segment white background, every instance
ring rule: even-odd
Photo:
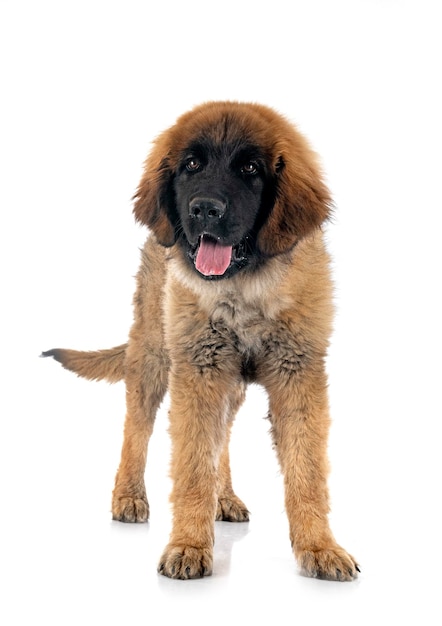
[[[441,189],[441,3],[426,1],[362,0],[134,2],[0,0],[0,117],[1,416],[0,611],[2,624],[69,624],[182,623],[245,624],[270,619],[299,624],[425,624],[441,624],[438,577],[441,569],[440,520]],[[81,381],[38,353],[51,347],[104,348],[125,341],[132,318],[131,298],[144,231],[133,223],[131,202],[151,140],[191,106],[210,99],[234,99],[267,103],[294,121],[320,154],[336,204],[336,215],[326,234],[334,260],[337,314],[329,361],[332,428],[330,441],[332,525],[338,540],[358,558],[363,572],[357,582],[341,584],[300,577],[290,550],[279,474],[267,431],[265,398],[253,387],[237,420],[232,443],[234,486],[253,513],[249,525],[217,524],[214,575],[199,581],[172,581],[156,575],[156,565],[169,532],[167,402],[160,414],[151,444],[146,478],[151,508],[151,523],[137,526],[112,523],[109,511],[114,476],[118,466],[124,414],[124,386]]]

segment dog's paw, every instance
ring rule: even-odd
[[[249,521],[249,512],[243,502],[236,496],[234,495],[228,497],[220,497],[218,501],[216,516],[216,521],[243,522]]]
[[[211,575],[213,561],[212,550],[207,548],[198,548],[190,546],[184,546],[169,544],[166,548],[160,560],[158,567],[159,573],[170,578],[179,579],[193,579]]]
[[[357,578],[360,569],[354,558],[337,545],[331,548],[319,550],[305,550],[299,553],[297,557],[303,574],[315,578],[337,581],[351,581]]]
[[[126,496],[124,497],[114,497],[112,504],[112,516],[114,520],[132,523],[138,522],[139,523],[146,522],[149,517],[149,506],[146,498],[139,498]]]

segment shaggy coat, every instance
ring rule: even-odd
[[[134,205],[135,218],[151,230],[143,250],[134,299],[134,322],[126,345],[90,353],[56,348],[42,354],[59,360],[64,367],[88,379],[125,380],[127,392],[127,407],[122,454],[112,499],[113,518],[125,522],[146,522],[149,516],[144,477],[148,442],[153,428],[156,412],[167,390],[170,395],[170,418],[173,525],[169,542],[160,560],[159,572],[172,578],[187,579],[212,574],[214,520],[245,522],[249,517],[248,509],[232,490],[228,450],[230,427],[250,382],[257,383],[268,392],[272,438],[282,471],[291,543],[300,567],[307,575],[335,580],[352,580],[359,570],[355,560],[336,543],[328,524],[327,445],[329,422],[325,360],[332,320],[332,294],[328,258],[320,227],[329,217],[331,200],[313,153],[297,129],[272,109],[257,104],[215,102],[203,104],[179,118],[176,124],[158,137],[147,160]]]

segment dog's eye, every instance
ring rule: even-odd
[[[255,161],[251,161],[242,165],[240,169],[241,169],[241,173],[248,175],[253,175],[257,173],[258,171],[258,165]]]
[[[195,172],[201,169],[202,165],[200,160],[194,157],[191,158],[186,161],[186,167],[187,171],[191,172]]]

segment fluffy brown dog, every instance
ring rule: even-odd
[[[268,392],[272,436],[284,478],[285,500],[293,549],[301,568],[310,576],[339,580],[352,580],[359,570],[355,560],[336,543],[328,524],[327,460],[326,453],[329,422],[325,360],[332,315],[329,263],[320,228],[329,215],[330,195],[322,181],[315,156],[296,129],[272,109],[256,104],[214,102],[203,104],[179,118],[175,125],[159,136],[145,165],[134,208],[135,218],[152,230],[143,250],[134,303],[134,321],[127,344],[108,350],[90,352],[56,349],[43,353],[61,362],[63,366],[88,379],[126,380],[127,410],[122,456],[113,494],[113,519],[128,522],[145,522],[149,516],[144,477],[147,448],[157,409],[167,389],[170,394],[170,432],[172,440],[173,524],[170,540],[161,558],[158,572],[173,578],[187,579],[211,574],[215,520],[248,521],[248,509],[232,490],[228,446],[230,428],[235,414],[244,399],[246,383],[256,382]]]

